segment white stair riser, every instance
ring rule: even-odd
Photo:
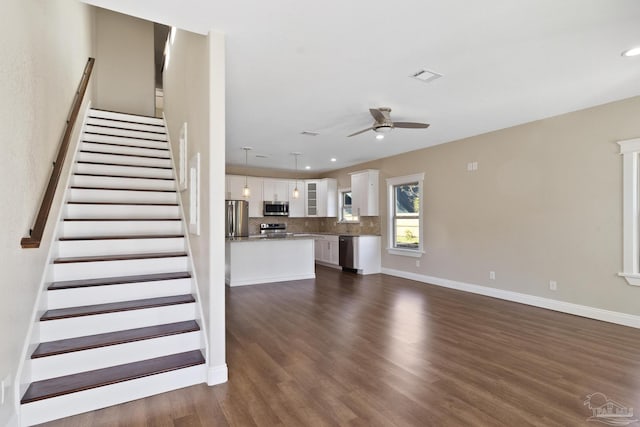
[[[167,178],[173,179],[173,173],[171,169],[152,168],[131,166],[111,165],[107,165],[83,163],[76,163],[74,171],[77,173],[89,173],[107,175],[132,176],[138,177]]]
[[[123,156],[119,155],[89,153],[83,152],[79,152],[77,158],[78,161],[84,161],[125,165],[132,165],[136,166],[140,165],[145,166],[168,167],[172,166],[170,159],[159,159],[140,157]]]
[[[83,142],[81,148],[84,151],[90,151],[114,154],[125,154],[135,156],[146,156],[170,158],[169,151],[167,150],[159,150],[148,148],[102,144],[87,142]]]
[[[73,204],[66,205],[66,213],[65,218],[69,219],[80,218],[138,218],[142,219],[159,218],[179,218],[180,214],[178,206],[128,205]]]
[[[188,270],[187,256],[182,257],[162,258],[132,260],[67,263],[53,265],[53,281],[62,281],[100,278],[159,273],[165,273]]]
[[[54,290],[47,293],[48,298],[47,305],[48,309],[55,309],[115,302],[190,294],[192,290],[191,280],[187,278],[170,280],[112,285]]]
[[[31,360],[31,367],[32,381],[38,381],[67,375],[145,360],[193,350],[200,350],[200,332],[196,331],[151,339],[98,348],[39,358]]]
[[[83,141],[90,142],[100,142],[118,144],[134,147],[141,147],[152,148],[169,149],[168,142],[164,141],[154,141],[150,140],[121,137],[117,136],[88,133],[83,133]]]
[[[112,188],[135,189],[151,189],[172,191],[176,191],[175,181],[171,180],[163,180],[139,178],[105,177],[107,176],[96,176],[76,175],[74,174],[72,178],[72,186],[89,187],[105,187]]]
[[[26,404],[21,406],[21,422],[23,426],[28,426],[106,407],[166,392],[201,383],[206,382],[206,364],[177,370],[98,388]]]
[[[151,191],[140,191],[89,189],[80,189],[77,188],[69,190],[69,201],[76,202],[115,202],[160,203],[177,203],[177,195],[175,192]]]
[[[40,337],[40,342],[45,342],[130,329],[159,325],[177,322],[192,320],[196,319],[196,310],[195,303],[187,303],[168,306],[118,312],[38,322]]]
[[[106,255],[129,254],[139,254],[157,252],[176,252],[185,251],[185,239],[177,237],[175,238],[161,238],[155,239],[151,238],[139,239],[88,240],[58,241],[58,257],[99,256]]]
[[[106,119],[101,118],[89,117],[87,120],[87,124],[98,126],[115,127],[119,128],[143,131],[154,132],[164,132],[164,126],[161,126],[136,122],[130,120]]]
[[[134,115],[125,113],[106,111],[101,110],[91,109],[89,115],[90,117],[99,118],[105,118],[119,120],[124,120],[134,122],[151,124],[164,125],[163,119],[161,118]]]
[[[152,140],[166,141],[166,133],[156,133],[139,131],[122,129],[90,125],[86,125],[85,128],[86,132],[96,133],[100,134],[109,135],[120,136]]]
[[[77,237],[92,237],[97,235],[104,236],[120,236],[137,235],[142,236],[174,234],[183,234],[182,221],[102,221],[98,222],[90,221],[64,221],[61,228],[61,233],[62,237],[72,238]]]

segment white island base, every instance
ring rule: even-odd
[[[295,237],[291,238],[267,239],[240,238],[227,240],[225,255],[226,273],[225,277],[227,285],[232,287],[265,283],[315,278],[314,249],[314,241],[312,237]]]

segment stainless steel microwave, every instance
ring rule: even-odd
[[[289,216],[289,201],[263,201],[263,216]]]

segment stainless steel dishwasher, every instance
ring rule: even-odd
[[[339,265],[345,270],[355,271],[354,252],[354,236],[340,235],[339,238]]]

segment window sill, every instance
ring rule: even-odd
[[[636,286],[640,286],[640,274],[628,273],[618,273],[618,276],[623,277],[624,277],[629,285]]]
[[[423,250],[417,249],[407,249],[391,248],[387,248],[387,251],[389,254],[396,255],[411,257],[422,257],[425,252]]]

